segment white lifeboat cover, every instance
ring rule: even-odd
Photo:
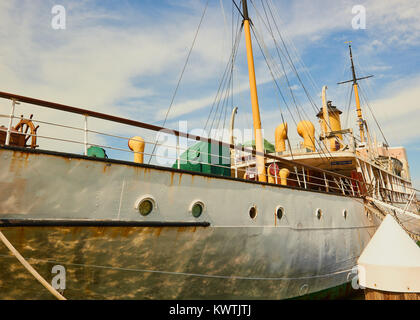
[[[420,248],[410,237],[389,213],[383,221],[362,253],[358,260],[358,270],[359,284],[364,287],[385,291],[394,292],[420,292]]]

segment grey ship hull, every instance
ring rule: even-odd
[[[27,260],[49,281],[55,276],[51,272],[53,265],[63,265],[66,271],[66,288],[63,295],[70,299],[283,299],[300,297],[347,285],[355,275],[351,270],[381,221],[365,212],[362,199],[220,177],[110,160],[93,159],[88,157],[43,151],[32,151],[0,147],[0,229]],[[4,246],[0,246],[0,299],[43,299],[52,297],[19,263]],[[137,200],[144,195],[151,195],[156,201],[156,209],[148,216],[144,217],[134,208]],[[194,218],[189,211],[190,204],[198,199],[205,204],[205,210],[199,218]],[[248,213],[250,206],[257,206],[257,216],[252,220]],[[284,216],[279,220],[275,214],[277,206],[284,207]],[[315,213],[318,208],[323,209],[320,220]]]

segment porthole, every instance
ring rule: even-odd
[[[199,201],[193,201],[191,205],[189,210],[192,215],[196,218],[200,217],[202,214],[204,210],[204,206],[203,202]]]
[[[309,289],[309,285],[307,284],[305,284],[301,286],[299,291],[299,295],[302,296],[308,293]]]
[[[249,208],[249,215],[251,219],[255,219],[255,218],[257,214],[257,210],[255,205]]]
[[[317,210],[316,208],[316,216],[318,220],[320,220],[322,216],[322,211],[319,207]]]
[[[146,216],[150,214],[153,210],[153,202],[149,199],[144,199],[139,205],[138,209],[140,214],[144,216]]]
[[[279,205],[276,209],[276,215],[277,219],[281,220],[284,214],[284,208],[280,206]]]
[[[147,195],[141,198],[136,201],[135,208],[142,216],[146,216],[153,212],[156,206],[156,203],[153,197]]]
[[[348,219],[347,218],[348,213],[346,209],[343,210],[343,215],[344,219]]]

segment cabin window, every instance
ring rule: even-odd
[[[315,211],[317,219],[320,220],[322,216],[322,210],[320,208],[316,209],[316,213]]]
[[[204,204],[200,201],[194,201],[191,206],[190,209],[190,213],[196,218],[200,217],[204,210]]]
[[[279,205],[276,209],[276,215],[277,219],[281,220],[284,214],[284,208],[280,206]]]
[[[255,219],[255,218],[257,214],[257,210],[255,205],[249,208],[249,215],[251,219]]]

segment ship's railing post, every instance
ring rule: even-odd
[[[306,179],[305,174],[305,169],[306,168],[302,167],[303,178],[304,184],[304,188],[307,189]]]
[[[176,151],[177,165],[177,169],[180,169],[181,168],[180,163],[180,140],[179,135],[176,135]]]
[[[355,182],[356,192],[355,190],[356,195],[360,197],[362,195],[361,192],[360,188],[359,187],[359,182],[357,181]]]
[[[275,184],[278,184],[278,173],[276,167],[274,167],[275,175]],[[273,164],[276,164],[274,161]]]
[[[326,192],[329,192],[329,186],[328,182],[326,178],[325,172],[323,172],[324,182],[325,182]]]
[[[353,133],[353,131],[354,130],[350,129],[350,142],[351,150],[354,154],[355,150],[355,139]]]
[[[87,149],[88,143],[88,116],[86,115],[84,115],[84,154],[86,157],[88,153]]]
[[[350,181],[347,179],[346,179],[348,184],[350,185],[351,191],[353,196],[355,196],[355,194],[353,186],[353,183],[350,179]]]
[[[343,195],[345,195],[345,189],[343,181],[341,177],[339,179],[342,190]]]
[[[233,156],[233,160],[235,171],[235,178],[238,178],[238,171],[236,159],[236,150],[234,147],[232,151]]]
[[[6,136],[5,145],[9,145],[10,143],[11,134],[13,118],[14,118],[15,106],[17,104],[21,104],[14,99],[12,99],[12,105],[11,110],[8,127]]]
[[[301,187],[301,183],[299,177],[297,166],[294,166],[295,171],[297,180],[299,187]]]

